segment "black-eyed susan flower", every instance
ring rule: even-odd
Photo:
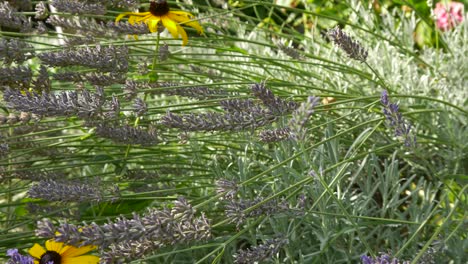
[[[116,18],[116,22],[120,21],[123,17],[128,16],[128,22],[133,25],[137,23],[145,23],[148,27],[151,33],[158,32],[158,25],[161,23],[170,33],[175,38],[182,37],[183,43],[182,45],[186,45],[188,41],[188,37],[187,34],[180,24],[189,26],[197,30],[199,34],[203,33],[203,29],[197,21],[193,21],[194,16],[190,13],[185,11],[171,11],[166,0],[154,0],[150,2],[149,11],[141,13],[127,12],[121,14]]]
[[[40,245],[36,243],[33,247],[29,249],[29,253],[34,259],[34,264],[51,264],[49,263],[58,264],[99,264],[99,257],[91,255],[82,255],[96,248],[91,245],[80,247],[76,247],[59,242],[55,242],[54,240],[48,240],[45,244],[45,249]]]

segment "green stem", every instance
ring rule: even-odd
[[[367,62],[364,62],[367,67],[374,73],[379,81],[381,86],[389,92],[393,92],[392,91],[388,85],[386,84],[384,80],[377,71],[370,66]]]

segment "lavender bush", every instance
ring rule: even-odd
[[[64,249],[78,248],[79,252],[88,251],[95,263],[466,263],[466,180],[467,169],[466,44],[468,21],[455,0],[445,12],[455,18],[447,28],[436,28],[443,18],[430,10],[442,5],[432,0],[414,6],[412,1],[333,1],[217,1],[56,0],[50,1],[0,1],[0,244],[0,263],[57,262],[58,257],[70,260]],[[50,252],[36,255],[39,245]]]

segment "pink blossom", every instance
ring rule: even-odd
[[[456,25],[462,22],[464,17],[464,4],[457,2],[451,2],[444,4],[440,2],[436,4],[434,12],[436,19],[436,25],[438,29],[443,30],[447,30],[451,29]]]

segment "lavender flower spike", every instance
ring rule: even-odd
[[[18,249],[10,249],[8,250],[7,251],[7,256],[11,257],[12,258],[8,260],[7,264],[34,264],[34,261],[32,257],[30,256],[25,256],[21,255],[18,251]]]
[[[48,201],[71,202],[79,202],[94,201],[99,202],[103,200],[102,194],[100,189],[90,184],[82,184],[75,182],[60,182],[52,180],[46,180],[44,181],[40,181],[31,187],[28,193],[29,197],[34,198],[38,198],[43,199]]]
[[[367,50],[358,42],[354,40],[344,32],[338,27],[336,27],[328,32],[328,35],[333,42],[339,47],[351,58],[362,62],[366,61],[368,54]]]
[[[246,250],[240,250],[238,254],[235,257],[234,264],[244,264],[262,262],[262,261],[272,257],[278,253],[281,248],[288,243],[288,239],[277,238],[275,239],[271,239],[264,242],[266,243],[251,248]]]
[[[28,33],[33,31],[33,25],[31,19],[26,17],[25,15],[19,14],[16,11],[10,4],[10,3],[6,1],[2,1],[0,4],[0,27],[2,27],[20,30],[23,33]]]
[[[401,262],[396,258],[391,258],[391,256],[387,254],[383,253],[380,254],[383,254],[379,257],[373,258],[365,255],[361,256],[361,258],[362,264],[407,264],[411,263],[409,261],[405,261]]]
[[[88,224],[86,223],[82,226],[78,226],[73,224],[63,223],[56,227],[48,218],[38,222],[36,232],[37,236],[52,238],[59,242],[80,247],[86,245],[94,245],[102,248],[100,263],[128,263],[132,260],[138,259],[167,245],[205,240],[211,238],[211,228],[209,219],[206,218],[203,213],[198,218],[195,214],[195,210],[184,198],[179,198],[174,204],[172,209],[164,208],[160,210],[152,208],[145,213],[141,215],[134,213],[132,218],[120,217],[105,224],[99,225],[95,223]]]
[[[404,139],[404,143],[406,147],[412,147],[416,146],[416,136],[411,133],[412,125],[404,119],[399,111],[399,106],[395,103],[390,103],[388,96],[388,91],[384,90],[381,95],[381,102],[383,106],[382,110],[386,118],[388,126],[394,129],[394,133],[396,137],[400,137]]]

